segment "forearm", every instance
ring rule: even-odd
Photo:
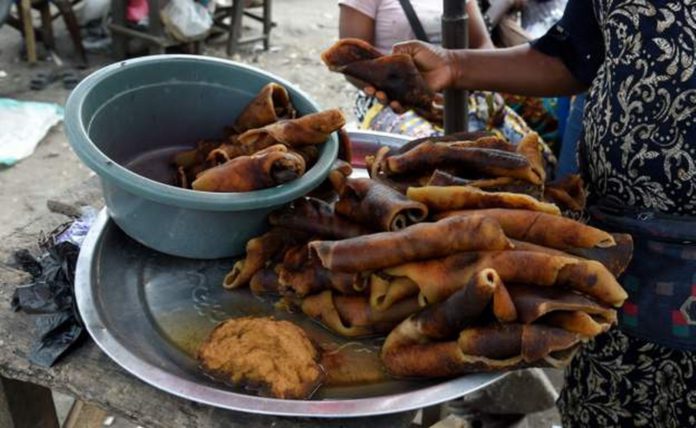
[[[471,90],[485,90],[531,96],[560,96],[576,94],[584,91],[586,87],[574,78],[572,74],[560,59],[546,55],[525,44],[513,48],[489,50],[470,50],[452,51],[452,83],[454,87]]]

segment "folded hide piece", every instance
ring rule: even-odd
[[[611,234],[616,242],[615,246],[604,248],[595,247],[593,248],[585,248],[575,247],[567,248],[563,251],[556,249],[531,243],[526,241],[511,240],[514,246],[516,251],[530,251],[542,253],[550,255],[588,260],[593,260],[601,263],[616,277],[620,276],[628,266],[632,258],[633,244],[632,237],[627,234]]]
[[[407,153],[385,157],[380,167],[387,175],[403,174],[418,171],[424,173],[440,168],[455,168],[468,174],[476,174],[489,177],[507,177],[519,179],[538,185],[543,183],[538,175],[533,169],[530,161],[521,154],[492,148],[481,148],[464,143],[450,143],[442,142],[436,143],[427,141],[406,152]]]
[[[251,279],[254,274],[264,268],[269,262],[282,260],[286,251],[294,246],[302,243],[306,243],[310,236],[302,231],[277,227],[272,229],[263,235],[252,239],[247,242],[245,258],[236,262],[232,269],[225,277],[223,281],[223,287],[230,289],[239,287],[247,284]]]
[[[407,194],[408,198],[423,203],[434,211],[444,211],[470,209],[504,208],[534,211],[560,216],[560,209],[555,205],[539,201],[527,195],[512,193],[503,193],[487,192],[471,186],[426,186],[424,187],[409,187]]]
[[[396,325],[410,315],[419,310],[418,300],[414,298],[403,300],[393,305],[388,310],[380,311],[371,308],[368,296],[344,296],[335,294],[330,289],[318,294],[309,296],[302,300],[301,309],[305,314],[321,323],[329,329],[343,336],[350,337],[366,336],[387,333]]]
[[[409,261],[422,260],[441,257],[460,251],[501,250],[512,247],[495,220],[477,216],[467,216],[447,219],[433,223],[420,223],[395,232],[384,232],[337,241],[314,241],[309,244],[311,253],[320,259],[324,267],[332,271],[355,272],[363,273],[372,270],[395,266]]]
[[[335,205],[336,212],[356,222],[370,227],[374,230],[385,231],[394,231],[403,229],[411,224],[423,221],[427,216],[428,210],[425,205],[408,199],[404,195],[389,187],[369,178],[347,178],[339,194],[339,199]]]
[[[417,325],[409,318],[394,329],[386,339],[381,352],[381,357],[386,369],[393,377],[414,378],[450,377],[468,373],[504,370],[527,367],[531,365],[559,367],[565,364],[583,338],[579,335],[559,328],[544,325],[500,324],[467,327],[461,330],[458,338],[447,341],[432,341],[419,331]]]
[[[506,235],[510,238],[525,241],[544,246],[564,250],[575,248],[608,248],[615,247],[617,243],[612,235],[604,231],[565,217],[529,210],[495,208],[493,209],[481,209],[453,211],[438,214],[436,218],[445,218],[462,215],[480,215],[494,219],[500,224]]]
[[[308,114],[299,118],[278,121],[260,128],[251,129],[238,136],[238,142],[242,145],[249,145],[259,148],[267,147],[276,144],[283,144],[290,147],[298,147],[325,143],[330,134],[338,130],[345,125],[345,117],[339,109],[332,109],[320,112]]]
[[[257,95],[244,109],[233,124],[232,128],[236,134],[241,134],[247,130],[259,128],[284,119],[294,119],[296,116],[296,112],[290,101],[289,95],[286,89],[282,86],[276,83],[269,83],[263,87]]]
[[[401,54],[383,55],[369,44],[362,40],[356,39],[341,39],[328,49],[322,53],[321,58],[330,70],[341,73],[364,82],[365,86],[370,85],[386,93],[390,100],[399,101],[404,108],[413,108],[420,114],[427,118],[434,118],[435,114],[433,106],[435,95],[424,79],[410,56]]]
[[[581,176],[574,174],[565,177],[555,181],[547,183],[544,192],[544,199],[560,206],[563,210],[582,211],[586,205],[586,194]]]
[[[294,201],[289,205],[269,215],[269,223],[274,226],[300,230],[315,236],[332,239],[339,239],[355,237],[369,234],[371,229],[351,221],[336,214],[328,203],[314,198],[301,198]]]
[[[206,170],[200,173],[192,184],[194,190],[217,192],[244,192],[272,187],[295,179],[305,173],[306,164],[303,158],[295,152],[288,151],[286,146],[278,144],[267,148],[249,156],[240,156],[215,167]]]
[[[508,290],[517,311],[519,322],[526,324],[530,324],[543,318],[544,323],[562,328],[586,336],[594,336],[608,330],[617,320],[616,311],[610,307],[599,303],[585,296],[566,290],[562,289],[517,285],[508,285]]]
[[[474,180],[462,178],[442,170],[437,169],[432,173],[427,182],[423,183],[424,186],[461,186],[468,185],[489,192],[501,192],[525,194],[539,200],[542,196],[542,187],[525,181],[509,177],[505,177],[486,179],[478,179]]]
[[[407,277],[419,286],[421,302],[431,304],[442,301],[467,284],[476,273],[489,268],[495,270],[505,284],[526,284],[538,286],[552,286],[569,288],[593,297],[603,303],[620,307],[627,298],[627,294],[614,277],[600,262],[564,257],[529,251],[486,251],[461,253],[440,259],[415,262],[384,269],[384,274],[396,277]]]

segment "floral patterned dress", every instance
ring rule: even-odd
[[[593,221],[611,231],[632,233],[635,244],[634,260],[621,281],[629,293],[629,299],[622,309],[618,328],[587,344],[573,361],[566,373],[566,386],[558,402],[565,427],[604,426],[684,427],[696,425],[696,68],[696,0],[570,0],[562,20],[533,45],[538,50],[561,59],[578,80],[590,86],[585,109],[585,134],[580,143],[578,157],[588,188]]]

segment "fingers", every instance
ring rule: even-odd
[[[375,96],[376,90],[376,88],[372,86],[367,86],[363,88],[363,92],[368,95],[371,96]]]
[[[385,105],[389,103],[389,100],[385,92],[381,91],[377,91],[374,95],[380,103],[385,104]]]
[[[389,106],[394,112],[398,114],[402,114],[406,111],[401,104],[397,101],[391,101],[389,104]]]
[[[407,41],[398,43],[393,46],[392,50],[394,54],[405,54],[413,56],[420,50],[427,46],[427,44],[423,42],[415,40]]]

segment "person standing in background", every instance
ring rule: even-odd
[[[339,37],[361,39],[371,44],[384,54],[390,53],[392,45],[399,42],[416,38],[416,34],[409,21],[400,0],[339,0]],[[416,138],[434,135],[442,135],[443,131],[441,127],[422,118],[412,111],[396,113],[390,108],[379,103],[372,88],[367,88],[368,93],[363,92],[364,88],[349,79],[354,84],[361,90],[356,97],[354,111],[361,128],[411,136]],[[515,143],[531,130],[523,119],[506,106],[501,96],[488,92],[476,92],[469,95],[469,117],[470,131],[487,130],[495,132]],[[409,0],[430,43],[441,44],[441,21],[443,4],[441,0]],[[472,49],[492,49],[493,45],[487,31],[476,0],[467,1],[467,10],[469,17],[469,44]]]

